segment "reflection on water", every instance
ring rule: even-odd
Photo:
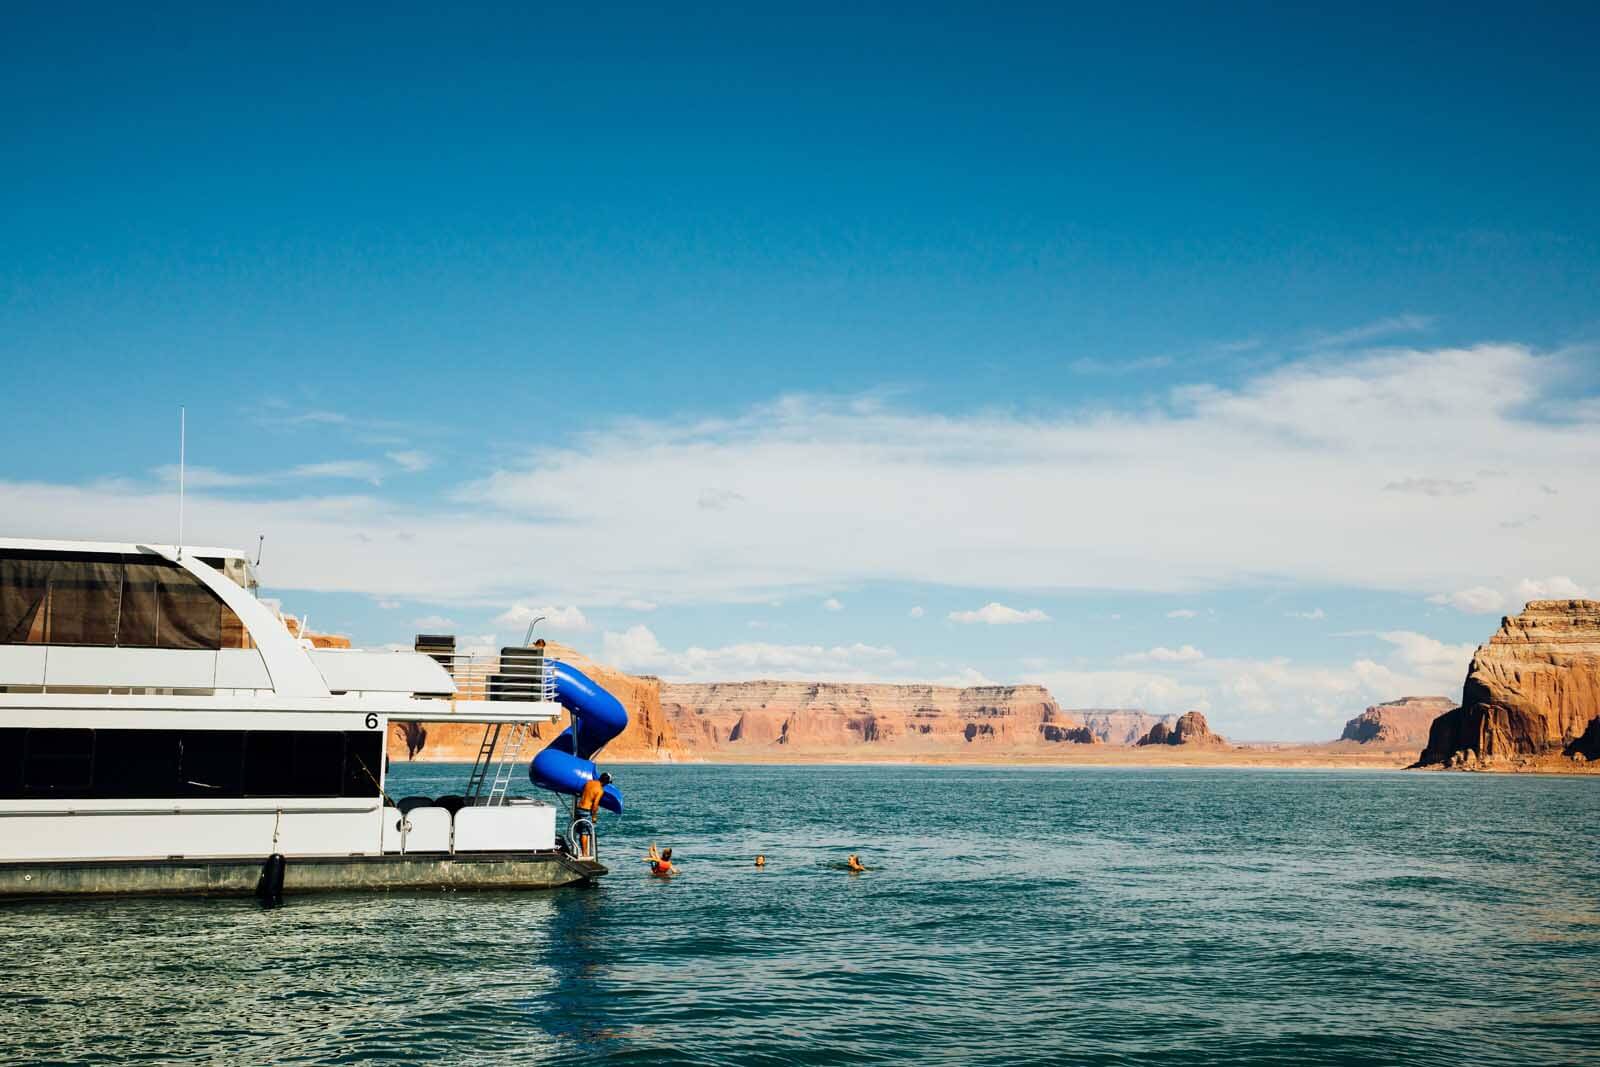
[[[797,1062],[1092,1062],[1575,1062],[1591,1056],[1600,1013],[1600,781],[1379,773],[1110,769],[650,767],[621,768],[631,813],[602,823],[604,857],[614,872],[600,887],[519,894],[451,893],[291,897],[276,911],[245,901],[109,901],[0,908],[0,1062],[188,1059],[290,1063]],[[674,846],[684,874],[672,881],[649,878],[638,860],[651,840]],[[460,768],[396,767],[407,793],[458,783]],[[836,868],[854,850],[877,870],[854,876]]]

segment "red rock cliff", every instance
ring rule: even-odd
[[[1600,714],[1600,602],[1589,600],[1544,600],[1529,602],[1521,614],[1503,619],[1499,631],[1475,653],[1467,674],[1460,707],[1435,718],[1418,766],[1466,767],[1530,765],[1587,758],[1591,735],[1600,750],[1600,730],[1592,726]]]
[[[1455,701],[1445,697],[1406,697],[1369,707],[1361,714],[1347,721],[1340,739],[1365,744],[1421,747],[1427,740],[1431,725],[1437,716],[1456,707]]]
[[[975,747],[1002,750],[1046,749],[1055,745],[1098,741],[1080,720],[1061,710],[1045,688],[1033,685],[969,687],[770,681],[661,685],[662,708],[689,750],[708,755],[764,752],[773,755],[837,754],[866,748],[883,754],[936,755],[969,752]]]

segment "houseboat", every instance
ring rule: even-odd
[[[358,889],[535,888],[587,882],[607,872],[593,851],[577,855],[571,821],[557,804],[596,774],[592,756],[627,721],[620,704],[574,669],[543,657],[541,649],[507,649],[493,657],[456,656],[452,649],[376,651],[311,647],[258,592],[247,556],[231,549],[0,538],[0,898],[127,894],[239,895]],[[390,724],[441,721],[483,724],[484,745],[459,795],[390,798],[385,753]],[[510,787],[539,724],[554,723],[566,709],[573,723],[536,756],[528,772],[552,799],[513,796]],[[608,785],[605,806],[620,812],[621,796]]]

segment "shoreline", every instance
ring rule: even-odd
[[[1411,769],[1418,753],[1408,750],[1331,752],[1319,747],[1260,749],[1237,747],[1184,751],[1116,746],[1097,751],[1069,755],[1004,752],[980,755],[853,753],[779,754],[733,754],[722,752],[663,758],[628,756],[605,759],[606,764],[624,766],[711,765],[742,766],[826,766],[1071,768],[1075,767],[1269,769],[1336,771],[1399,771]],[[1567,765],[1470,768],[1416,768],[1425,773],[1533,774],[1570,777],[1590,777],[1600,773],[1600,766],[1585,768]],[[429,765],[472,764],[472,756],[423,757],[412,760],[394,759],[390,765],[423,764]]]

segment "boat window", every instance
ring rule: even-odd
[[[103,797],[145,797],[162,795],[170,791],[178,776],[178,736],[175,731],[98,730],[95,739],[97,755],[94,777],[94,794]]]
[[[243,731],[184,731],[179,734],[179,767],[177,796],[236,797],[242,795],[244,736]]]
[[[25,747],[23,792],[35,796],[77,796],[92,785],[93,777],[94,731],[87,729],[29,729]]]
[[[250,648],[247,631],[234,612],[191,574],[171,561],[146,556],[133,560],[114,555],[89,553],[57,554],[12,550],[0,551],[0,643],[53,644],[180,649]]]
[[[141,799],[277,797],[378,798],[383,735],[378,731],[277,731],[105,730],[45,728],[0,728],[0,800],[32,797]]]
[[[383,748],[383,734],[375,731],[346,733],[345,768],[341,794],[348,797],[369,796],[378,793],[382,770]]]
[[[22,793],[24,750],[25,740],[27,731],[21,728],[0,728],[0,797],[19,797]]]

